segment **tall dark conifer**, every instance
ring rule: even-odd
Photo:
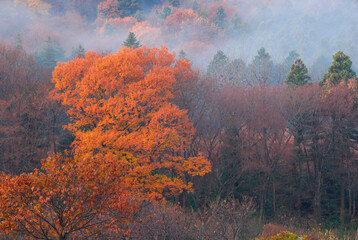
[[[351,61],[349,56],[345,55],[342,51],[338,51],[333,57],[333,61],[332,64],[329,68],[327,73],[325,74],[320,82],[321,87],[322,86],[326,84],[336,85],[340,83],[341,82],[346,82],[350,79],[356,79],[356,73],[351,69],[352,65],[352,61]]]
[[[223,28],[225,27],[227,19],[227,15],[224,8],[221,6],[217,9],[215,19],[214,17],[213,21],[218,27]]]
[[[140,46],[140,41],[137,40],[135,34],[133,32],[129,32],[128,36],[126,40],[123,44],[125,46],[131,48],[135,48],[133,49],[140,47],[141,45]]]
[[[308,70],[301,59],[299,58],[297,58],[293,64],[292,63],[291,69],[286,80],[286,83],[290,85],[302,86],[307,84],[310,79],[311,79],[309,75],[308,74]]]

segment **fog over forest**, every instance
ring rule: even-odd
[[[194,16],[182,21],[180,26],[172,30],[160,17],[163,6],[167,5],[166,1],[148,1],[140,6],[143,16],[143,22],[128,18],[117,19],[112,31],[104,30],[104,25],[112,20],[100,20],[97,15],[96,6],[101,0],[87,1],[84,8],[80,9],[81,2],[75,7],[65,1],[40,1],[44,6],[28,8],[30,1],[20,0],[15,1],[3,0],[0,4],[0,37],[9,43],[14,43],[16,34],[20,33],[26,50],[30,52],[36,52],[49,35],[58,40],[65,51],[66,58],[71,54],[71,48],[79,44],[83,45],[86,50],[94,50],[115,51],[121,46],[129,31],[135,32],[141,43],[149,47],[165,44],[169,49],[178,52],[184,50],[197,66],[206,66],[217,50],[221,50],[231,58],[241,58],[247,62],[251,60],[259,48],[264,47],[274,60],[279,63],[286,57],[290,51],[295,50],[307,65],[323,65],[326,69],[331,62],[331,56],[336,52],[341,50],[351,57],[355,70],[358,63],[358,48],[355,44],[358,40],[358,3],[354,0],[308,0],[304,1],[296,0],[285,1],[281,0],[223,1],[197,1],[200,9]],[[213,13],[218,6],[223,6],[226,11],[227,17],[224,29],[216,28],[207,23],[199,23],[198,18],[213,18]],[[179,11],[192,8],[193,0],[181,1],[179,8],[172,11]],[[47,6],[46,2],[58,2]]]
[[[0,239],[49,239],[187,240],[358,240],[358,0],[0,0]]]

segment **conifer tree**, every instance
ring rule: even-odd
[[[274,69],[273,61],[271,60],[271,56],[266,51],[263,47],[258,51],[258,55],[255,56],[252,63],[249,66],[252,77],[251,81],[255,81],[252,83],[253,85],[266,86],[275,84],[274,80],[276,80],[273,75]]]
[[[229,60],[227,56],[225,55],[223,51],[219,50],[214,56],[212,61],[210,63],[207,70],[207,73],[213,77],[217,77],[225,73]]]
[[[243,26],[243,22],[242,19],[238,13],[235,13],[231,18],[228,31],[230,32],[228,33],[235,34],[239,33]]]
[[[285,58],[284,63],[283,63],[285,68],[289,69],[288,70],[292,67],[291,66],[300,56],[295,50],[289,52],[289,56]]]
[[[325,74],[320,82],[321,87],[322,86],[326,84],[330,84],[335,85],[339,84],[341,82],[348,82],[348,80],[352,79],[356,79],[356,73],[351,69],[352,65],[352,61],[351,61],[349,56],[345,55],[342,51],[338,51],[333,57],[333,61],[332,65],[328,68],[328,73]]]
[[[223,29],[225,27],[226,23],[227,13],[226,15],[225,9],[221,6],[217,9],[215,18],[213,20],[214,23],[218,26]]]
[[[51,37],[48,37],[43,46],[38,52],[37,55],[37,60],[40,65],[46,68],[52,69],[56,66],[57,62],[64,61],[65,57],[64,56],[64,52],[59,42],[55,40],[52,40]]]
[[[195,0],[192,5],[192,10],[197,11],[199,9],[199,5],[196,0]]]
[[[258,50],[258,56],[257,54],[254,58],[254,63],[256,64],[260,64],[266,62],[272,62],[271,60],[271,56],[266,51],[264,47],[263,47]]]
[[[292,64],[290,72],[286,80],[286,84],[298,86],[301,86],[306,85],[311,78],[310,77],[308,74],[308,70],[301,59],[299,58],[297,58],[293,64]]]
[[[76,48],[72,48],[71,60],[72,59],[73,59],[77,57],[79,58],[83,58],[85,55],[85,50],[80,43]]]
[[[137,21],[140,22],[144,21],[144,18],[142,13],[139,9],[138,12],[137,10],[134,16],[134,19],[135,17]]]
[[[179,59],[187,59],[187,55],[182,49],[179,53]]]
[[[135,34],[133,32],[129,32],[128,36],[126,40],[123,44],[123,45],[127,47],[136,49],[137,48],[141,46],[140,43],[141,42],[137,40]]]

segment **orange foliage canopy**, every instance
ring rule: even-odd
[[[126,183],[114,184],[114,180],[122,175],[117,163],[112,165],[106,164],[91,163],[86,165],[68,157],[55,156],[43,162],[42,171],[35,170],[35,172],[14,177],[4,175],[0,176],[0,229],[6,233],[12,233],[21,232],[34,239],[84,239],[106,233],[107,229],[118,233],[118,224],[124,221],[123,216],[129,216],[136,207],[136,203],[130,193]]]
[[[64,105],[69,107],[68,112],[72,121],[67,127],[75,136],[74,149],[75,155],[82,161],[87,162],[99,160],[105,163],[115,161],[120,162],[123,169],[124,179],[129,182],[148,197],[160,199],[164,196],[171,196],[179,194],[184,190],[191,190],[192,183],[185,181],[185,175],[200,176],[204,175],[211,170],[210,163],[202,156],[187,158],[185,153],[194,133],[194,129],[184,110],[180,110],[177,106],[171,103],[173,96],[173,86],[176,82],[176,76],[180,77],[179,70],[185,74],[192,72],[190,64],[186,64],[182,60],[176,63],[174,57],[165,47],[149,49],[142,47],[137,49],[122,48],[117,53],[106,56],[92,52],[87,53],[85,58],[76,59],[68,63],[60,64],[53,73],[57,97]]]
[[[185,181],[185,176],[202,176],[211,170],[211,164],[201,155],[194,157],[187,157],[186,150],[194,133],[194,129],[184,110],[171,103],[174,99],[173,93],[184,87],[194,74],[188,61],[182,60],[175,62],[174,57],[166,48],[150,49],[144,47],[137,49],[123,48],[116,53],[105,56],[92,52],[87,53],[84,58],[77,58],[70,62],[57,65],[53,75],[55,84],[54,97],[68,107],[68,113],[72,121],[67,127],[75,136],[73,151],[70,156],[53,156],[42,162],[42,171],[37,170],[31,173],[13,177],[4,174],[0,176],[0,230],[5,233],[23,233],[35,239],[66,239],[96,237],[102,237],[106,234],[127,234],[120,229],[121,223],[130,219],[142,199],[162,199],[166,196],[178,195],[185,190],[191,191],[192,183]]]

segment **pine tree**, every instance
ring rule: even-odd
[[[134,16],[134,19],[135,17],[137,21],[140,22],[144,21],[144,18],[142,13],[139,9],[138,12],[137,10]]]
[[[308,74],[308,70],[301,59],[299,58],[297,58],[293,64],[292,64],[290,72],[286,80],[286,84],[298,86],[301,86],[306,85],[311,78],[310,77]]]
[[[254,57],[253,61],[249,66],[252,76],[251,80],[255,82],[251,83],[254,85],[265,86],[276,84],[274,82],[275,80],[273,74],[274,66],[270,56],[263,47],[258,51],[258,55]]]
[[[301,56],[295,51],[290,51],[289,54],[289,56],[285,58],[284,63],[283,63],[285,68],[290,69],[292,64],[296,61],[294,60],[296,60]]]
[[[348,82],[348,80],[352,79],[356,79],[356,73],[351,69],[352,65],[352,61],[351,61],[349,56],[345,55],[342,51],[338,51],[333,57],[333,61],[332,65],[328,68],[328,73],[325,74],[320,82],[321,87],[322,86],[326,84],[330,84],[335,85],[339,84],[341,82]]]
[[[227,14],[225,13],[225,9],[221,6],[217,9],[215,18],[213,20],[214,23],[218,26],[223,29],[225,27],[226,23]]]
[[[193,11],[197,11],[199,9],[199,5],[196,0],[195,0],[192,5],[192,9]]]
[[[226,81],[226,77],[229,64],[229,60],[227,56],[225,55],[223,51],[219,50],[214,56],[213,60],[210,63],[207,70],[207,74],[214,78],[216,78],[221,84]]]
[[[56,63],[56,59],[55,61],[56,55],[55,50],[54,50],[52,41],[51,37],[48,37],[48,38],[45,42],[44,46],[42,48],[39,52],[38,56],[39,64],[46,67],[53,68],[55,68],[54,67]]]
[[[257,66],[258,65],[262,63],[268,62],[272,62],[269,53],[267,53],[264,47],[263,47],[258,50],[258,56],[257,54],[254,58],[254,62]]]
[[[123,45],[127,47],[136,49],[137,48],[141,46],[140,43],[141,42],[137,40],[135,34],[133,32],[129,32],[128,36],[126,40],[123,44]]]
[[[85,54],[85,50],[80,43],[76,48],[72,48],[72,49],[71,59],[73,59],[77,57],[80,58],[84,58]]]
[[[235,34],[239,33],[243,26],[243,24],[242,19],[238,13],[235,13],[231,18],[228,31],[233,34]]]
[[[46,68],[52,69],[56,66],[57,62],[63,61],[65,60],[64,53],[64,52],[59,42],[55,40],[52,40],[51,37],[48,37],[43,46],[38,52],[37,55],[37,60],[40,65]]]
[[[187,55],[182,49],[179,53],[179,59],[187,59]]]

